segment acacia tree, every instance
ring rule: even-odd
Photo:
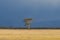
[[[32,18],[26,18],[25,20],[24,18],[25,25],[25,27],[26,25],[29,30],[31,25],[30,24],[32,20]]]

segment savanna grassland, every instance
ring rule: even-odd
[[[25,29],[0,29],[0,40],[60,40],[60,30],[56,29],[57,30],[53,29],[33,29],[29,30]]]

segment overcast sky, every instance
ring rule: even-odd
[[[23,22],[24,18],[32,18],[33,19],[32,26],[36,27],[39,26],[39,27],[42,26],[49,26],[47,27],[54,26],[58,26],[59,28],[60,24],[60,0],[0,0],[0,26],[14,26],[19,27],[20,26],[24,26],[24,20]]]

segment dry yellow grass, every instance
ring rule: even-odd
[[[43,30],[40,29],[40,30],[35,29],[37,30],[34,29],[32,30],[25,30],[23,29],[19,30],[7,29],[0,29],[0,40],[60,40],[60,30],[49,30],[51,29]]]

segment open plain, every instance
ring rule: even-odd
[[[0,29],[0,40],[60,40],[60,29],[55,29],[57,30],[53,29],[33,29],[29,30],[25,29]]]

